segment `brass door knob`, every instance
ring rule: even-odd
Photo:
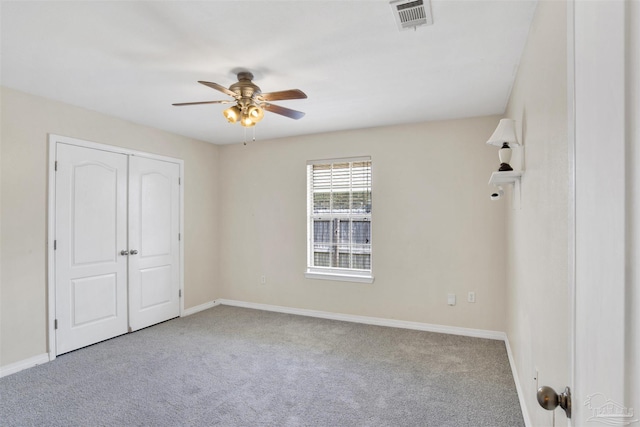
[[[571,418],[571,395],[570,388],[566,387],[563,393],[557,394],[554,389],[548,386],[541,386],[537,392],[537,399],[540,406],[547,410],[554,410],[558,405],[565,410],[567,418]]]

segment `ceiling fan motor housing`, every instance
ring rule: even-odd
[[[261,92],[260,88],[252,82],[253,74],[249,72],[241,72],[237,74],[238,81],[230,86],[229,89],[235,93],[241,98],[253,98],[259,95]]]

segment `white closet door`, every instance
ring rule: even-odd
[[[180,289],[179,276],[179,183],[180,169],[179,164],[163,161],[133,156],[130,158],[129,203],[129,325],[133,331],[179,316],[179,293]]]
[[[120,251],[126,249],[127,213],[127,155],[57,143],[56,154],[57,161],[55,218],[56,240],[55,258],[56,284],[56,353],[60,354],[116,336],[127,332],[127,257],[121,255]]]

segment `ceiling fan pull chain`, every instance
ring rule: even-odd
[[[256,141],[255,134],[255,127],[251,128],[253,129],[253,137],[252,142],[255,142]]]
[[[246,138],[247,140],[246,136],[246,133],[247,129],[248,128],[244,127],[244,140],[243,145],[245,146],[247,145]]]

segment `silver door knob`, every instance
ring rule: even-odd
[[[546,386],[541,386],[537,392],[537,399],[540,406],[547,410],[554,410],[558,406],[564,409],[566,414],[567,418],[571,418],[571,395],[570,388],[566,387],[563,393],[558,395],[553,388]]]
[[[131,250],[130,253],[131,255],[135,255],[138,254],[138,250]]]
[[[126,256],[129,255],[129,251],[125,250],[121,250],[120,253],[122,256]]]

